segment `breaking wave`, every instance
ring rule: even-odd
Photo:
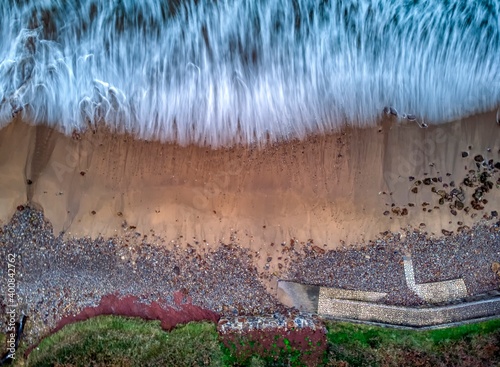
[[[67,0],[3,0],[0,6],[0,126],[9,123],[18,114],[30,121],[56,126],[67,133],[104,123],[114,130],[132,132],[140,138],[213,145],[281,140],[334,130],[344,125],[365,126],[376,123],[386,105],[434,124],[496,108],[500,100],[500,6],[498,1],[392,0],[267,0],[237,1],[181,0],[165,2],[159,0],[123,1]]]

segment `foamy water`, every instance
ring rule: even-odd
[[[103,122],[116,129],[129,131],[147,139],[218,145],[238,141],[249,142],[285,139],[335,129],[347,123],[357,126],[374,124],[386,106],[392,106],[402,113],[410,113],[430,123],[439,123],[495,108],[500,100],[500,6],[498,1],[391,0],[323,1],[300,0],[246,1],[178,1],[142,0],[105,1],[81,0],[1,0],[0,12],[0,124],[5,125],[17,114],[35,122],[57,125],[67,133]]]

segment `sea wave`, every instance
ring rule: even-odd
[[[141,138],[218,146],[237,142],[250,143],[303,137],[309,134],[335,130],[347,124],[360,127],[375,124],[386,106],[435,124],[496,108],[500,101],[500,5],[499,1],[339,0],[212,1],[204,0],[177,1],[143,0],[102,1],[88,0],[4,0],[0,7],[0,124],[6,125],[17,114],[30,121],[56,126],[68,133],[105,123],[113,129],[134,133]]]

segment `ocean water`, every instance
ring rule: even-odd
[[[33,122],[53,125],[68,133],[105,123],[113,129],[131,132],[142,138],[217,146],[225,144],[284,140],[337,129],[346,124],[360,127],[375,124],[387,105],[433,125],[496,108],[500,101],[500,2],[489,0],[320,0],[256,0],[242,1],[172,0],[2,0],[0,6],[0,126],[8,124],[15,114]]]

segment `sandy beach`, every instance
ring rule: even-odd
[[[341,245],[367,241],[388,230],[397,232],[409,226],[418,227],[422,222],[430,234],[441,236],[443,229],[452,232],[462,225],[470,225],[499,206],[499,191],[494,190],[484,195],[487,200],[483,210],[454,210],[452,215],[449,206],[455,199],[439,205],[438,189],[450,193],[453,188],[463,187],[465,208],[475,191],[461,184],[470,169],[477,170],[474,157],[481,155],[480,165],[498,161],[500,144],[495,133],[494,115],[490,113],[424,130],[413,123],[400,124],[386,119],[378,128],[346,129],[341,133],[310,137],[305,141],[290,141],[263,148],[239,147],[216,149],[137,140],[128,135],[89,131],[69,137],[45,126],[33,126],[17,121],[0,130],[0,221],[7,222],[19,205],[29,202],[43,210],[57,234],[63,232],[68,236],[114,236],[130,229],[145,234],[154,233],[168,241],[187,243],[198,241],[214,245],[235,235],[246,248],[269,250],[269,245],[297,240],[302,242],[311,240],[329,250]]]
[[[489,267],[498,259],[499,198],[499,147],[493,113],[422,130],[415,124],[399,124],[387,118],[376,128],[351,130],[263,147],[237,147],[218,149],[143,141],[102,130],[76,133],[68,137],[51,128],[15,121],[0,131],[0,189],[1,252],[20,254],[18,291],[33,322],[27,339],[33,341],[55,327],[61,317],[72,317],[86,307],[94,307],[109,294],[131,295],[145,300],[170,302],[174,292],[185,292],[195,306],[223,315],[268,313],[283,309],[276,298],[276,280],[282,279],[324,286],[389,293],[383,302],[391,304],[418,305],[423,303],[406,286],[401,258],[405,253],[414,253],[418,282],[464,278],[470,296],[498,289],[498,281]]]

